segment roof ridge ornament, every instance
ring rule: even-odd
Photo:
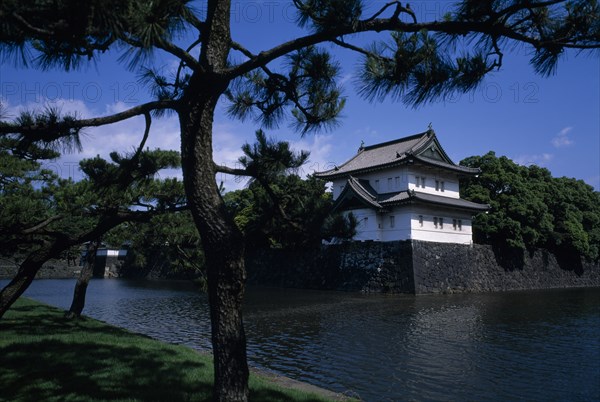
[[[427,134],[429,136],[435,135],[435,132],[432,126],[432,122],[431,121],[428,125]]]

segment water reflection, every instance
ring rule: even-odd
[[[244,312],[251,364],[334,390],[348,391],[369,401],[392,400],[558,400],[583,401],[600,399],[600,289],[472,295],[422,296],[371,296],[343,293],[255,288],[248,291]],[[163,340],[202,349],[210,348],[210,328],[207,298],[187,283],[96,280],[90,284],[86,314]],[[74,281],[37,280],[27,294],[32,297],[66,309],[69,304]]]

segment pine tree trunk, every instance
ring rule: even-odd
[[[232,219],[226,214],[225,207],[217,186],[212,155],[212,129],[214,110],[218,99],[224,88],[213,79],[208,78],[201,83],[195,83],[201,90],[200,95],[183,102],[187,107],[179,110],[181,126],[182,144],[182,164],[184,175],[184,182],[190,208],[203,243],[207,266],[207,276],[212,332],[215,377],[213,398],[217,401],[248,401],[248,371],[246,351],[246,342],[242,317],[242,303],[245,285],[244,250],[242,235]]]
[[[93,274],[97,251],[100,245],[100,241],[99,239],[88,244],[86,257],[75,287],[72,303],[68,312],[65,313],[65,317],[69,319],[79,318],[85,306],[85,300],[87,288],[90,280]]]
[[[56,242],[43,245],[40,249],[33,252],[20,264],[18,272],[8,285],[4,287],[0,293],[0,320],[5,313],[12,305],[23,293],[29,286],[44,263],[57,255],[60,249],[57,252]]]
[[[215,108],[219,99],[227,88],[231,78],[224,74],[228,67],[228,57],[231,44],[230,23],[230,0],[208,0],[203,41],[199,61],[203,71],[194,73],[182,99],[178,110],[181,127],[182,167],[188,204],[201,237],[207,264],[207,281],[209,297],[215,375],[213,397],[214,401],[248,401],[248,373],[245,336],[242,317],[242,303],[245,285],[244,248],[241,233],[233,221],[227,214],[217,184],[212,152],[212,129]]]

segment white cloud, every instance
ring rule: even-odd
[[[342,86],[349,82],[354,78],[352,73],[347,73],[343,75],[339,81],[339,85]]]
[[[117,123],[99,127],[86,129],[82,138],[83,152],[79,155],[84,158],[98,156],[107,157],[112,151],[125,152],[129,152],[135,150],[139,145],[143,137],[145,126],[145,122],[143,117],[139,116]],[[146,145],[149,149],[180,150],[179,131],[179,126],[176,118],[172,116],[159,119],[154,118],[152,122],[150,133]]]
[[[365,145],[370,145],[370,141],[372,138],[376,139],[380,136],[377,130],[373,129],[369,126],[367,126],[356,130],[354,130],[354,137],[357,138],[361,138],[361,140],[365,142]],[[358,148],[359,143],[356,147]]]
[[[244,126],[228,124],[215,124],[214,132],[213,151],[213,156],[216,163],[230,167],[239,168],[238,158],[243,155],[240,147],[247,142],[252,144],[255,140],[253,131],[244,130]],[[297,152],[304,150],[310,152],[310,157],[306,164],[300,168],[298,173],[302,178],[317,171],[329,169],[333,166],[331,159],[331,152],[333,148],[332,139],[333,135],[314,135],[289,142],[292,149]],[[237,190],[245,187],[249,179],[225,174],[217,174],[217,182],[222,182],[227,191]],[[276,140],[285,140],[280,138],[276,138]]]
[[[88,109],[85,103],[81,100],[56,99],[51,101],[45,101],[43,100],[16,105],[11,105],[5,100],[2,101],[5,110],[5,114],[4,118],[11,119],[18,117],[21,113],[26,111],[33,112],[40,112],[49,107],[55,108],[63,114],[77,114],[78,117],[83,118],[88,118],[93,117],[93,113]]]
[[[589,177],[584,180],[586,183],[594,187],[596,191],[600,191],[600,176],[592,176],[594,177]]]
[[[121,122],[99,127],[84,128],[81,138],[83,149],[81,153],[65,154],[55,161],[45,163],[49,168],[54,170],[63,177],[70,177],[76,180],[82,179],[83,175],[78,169],[78,164],[81,159],[94,157],[98,155],[107,159],[111,152],[132,152],[138,147],[143,135],[145,127],[144,117],[138,116]],[[238,160],[242,154],[241,147],[245,142],[254,143],[254,130],[248,130],[243,124],[215,123],[213,130],[213,157],[216,163],[235,168],[240,167]],[[331,154],[333,147],[333,135],[313,135],[289,143],[295,151],[305,150],[310,152],[309,160],[301,169],[299,173],[301,176],[332,168]],[[153,118],[150,134],[146,144],[148,149],[180,150],[180,129],[176,115],[159,118]],[[100,111],[91,109],[81,100],[70,101],[61,99],[50,103],[59,107],[63,113],[76,113],[83,118],[89,118],[101,115],[109,115],[126,110],[131,107],[123,102],[108,104]],[[247,179],[218,173],[217,182],[223,181],[225,188],[229,191],[246,187]],[[14,106],[2,101],[9,117],[16,117],[21,110],[31,110],[41,108],[39,103]],[[159,177],[182,177],[180,169],[162,171]]]
[[[233,168],[240,168],[238,160],[242,155],[241,146],[246,142],[252,143],[254,140],[253,131],[248,132],[243,126],[228,124],[230,123],[215,123],[213,127],[213,158],[215,163]],[[248,182],[248,178],[240,177],[219,173],[217,176],[217,182],[222,183],[227,191],[237,190],[245,187]]]
[[[98,155],[104,158],[108,158],[111,152],[131,152],[137,148],[142,139],[145,127],[144,117],[139,116],[121,122],[104,126],[86,128],[82,130],[81,139],[83,150],[79,153],[65,154],[56,160],[43,164],[53,170],[61,176],[79,180],[84,177],[78,169],[78,164],[81,159],[94,157]],[[42,110],[47,106],[57,107],[63,114],[74,113],[80,118],[87,118],[118,113],[131,107],[122,102],[107,104],[102,111],[92,110],[81,100],[56,99],[48,102],[34,102],[18,105],[10,105],[3,100],[7,118],[16,118],[23,110],[33,111]],[[179,150],[180,146],[178,120],[173,116],[167,116],[160,119],[154,117],[146,147],[150,149]],[[181,177],[180,169],[171,169],[160,174],[161,177]]]
[[[334,166],[333,162],[331,160],[331,153],[333,146],[332,141],[334,136],[330,135],[315,135],[313,136],[303,138],[297,141],[290,141],[291,148],[297,152],[304,150],[310,152],[309,160],[307,162],[301,169],[299,173],[301,177],[320,171],[328,170]]]
[[[556,135],[551,141],[551,144],[556,148],[566,147],[571,145],[575,142],[570,138],[569,138],[568,134],[572,131],[573,127],[565,127],[558,133]]]
[[[524,165],[526,166],[530,165],[547,166],[550,161],[553,160],[554,156],[553,154],[545,153],[540,154],[532,154],[528,155],[528,154],[518,156],[512,159],[514,162],[520,165]]]

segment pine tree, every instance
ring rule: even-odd
[[[322,45],[328,43],[357,54],[362,62],[360,96],[379,101],[388,96],[414,106],[458,92],[475,89],[485,75],[503,66],[503,50],[520,44],[532,47],[532,67],[543,76],[553,73],[558,60],[569,49],[597,49],[600,45],[599,6],[597,1],[485,1],[463,0],[441,20],[419,20],[408,4],[392,0],[368,16],[361,0],[293,0],[298,24],[306,34],[255,54],[231,37],[231,0],[206,0],[206,18],[199,17],[188,0],[160,0],[149,2],[138,0],[62,0],[51,2],[40,0],[4,0],[0,6],[0,42],[5,55],[27,62],[26,51],[36,52],[38,66],[44,68],[58,66],[68,70],[87,63],[100,53],[116,47],[125,50],[124,58],[131,68],[143,68],[156,100],[110,116],[82,119],[66,116],[52,120],[42,115],[28,122],[12,121],[0,123],[0,135],[12,134],[27,142],[51,141],[76,136],[82,128],[109,124],[149,113],[175,112],[180,124],[183,174],[187,199],[206,252],[207,271],[215,371],[214,399],[226,401],[248,400],[248,369],[246,359],[246,341],[242,323],[242,305],[245,277],[242,235],[226,211],[215,177],[216,172],[230,173],[230,169],[214,164],[212,152],[213,120],[216,104],[226,97],[230,103],[229,112],[233,118],[250,119],[267,128],[276,126],[287,119],[303,134],[334,125],[345,103],[339,85],[339,65]],[[161,51],[180,60],[175,77],[167,77],[152,68],[150,55]],[[379,33],[382,40],[366,48],[354,43],[358,33]],[[459,56],[453,54],[453,44],[462,37],[472,44],[468,52]],[[179,45],[185,32],[185,38],[192,38],[185,47]],[[200,49],[199,58],[192,55],[193,49]]]

